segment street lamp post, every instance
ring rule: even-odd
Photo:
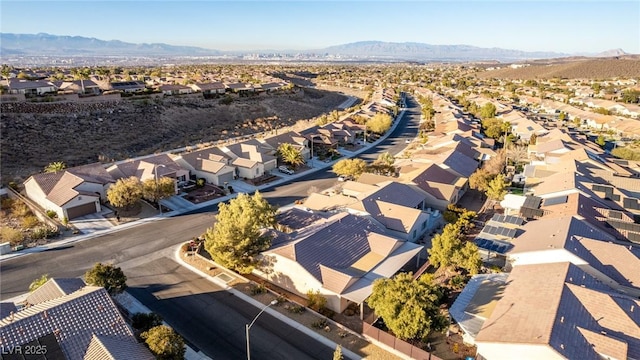
[[[155,184],[155,190],[156,200],[158,203],[160,214],[161,216],[162,214],[162,210],[158,194],[158,176],[157,171],[158,167],[166,167],[165,165],[162,164],[154,166]]]
[[[258,313],[250,324],[246,324],[246,340],[247,360],[250,360],[250,335],[249,333],[250,329],[258,318],[269,306],[275,305],[279,302],[277,300],[273,300],[268,304]]]

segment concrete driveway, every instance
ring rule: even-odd
[[[81,232],[85,234],[91,233],[96,231],[109,229],[115,226],[105,217],[113,212],[110,208],[103,207],[102,211],[99,213],[95,213],[76,218],[68,222]]]

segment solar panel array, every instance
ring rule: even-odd
[[[541,217],[544,215],[544,211],[540,209],[529,208],[525,207],[521,207],[520,212],[519,212],[521,216],[528,219],[532,219]]]
[[[623,203],[624,208],[634,210],[640,210],[640,204],[638,201],[638,199],[632,198],[624,198]]]
[[[491,220],[497,222],[501,223],[517,225],[519,226],[523,224],[525,220],[520,217],[516,216],[508,215],[495,214],[492,218]]]
[[[487,250],[501,254],[505,254],[512,246],[511,244],[498,241],[481,238],[476,238],[475,242],[478,247]]]
[[[608,216],[610,217],[608,218],[622,220],[623,216],[623,214],[622,212],[613,210],[609,210]]]
[[[487,225],[483,228],[482,232],[492,235],[503,236],[503,237],[512,238],[514,237],[516,233],[516,229],[502,227],[496,226]]]
[[[640,233],[640,224],[611,219],[607,219],[607,223],[613,227],[618,230],[624,230],[629,231],[636,232]]]
[[[544,199],[543,205],[546,206],[558,205],[559,204],[567,203],[568,199],[568,196],[560,196],[556,197],[548,198]]]
[[[523,207],[535,209],[538,209],[542,201],[542,198],[534,196],[526,196],[525,201],[523,205]]]

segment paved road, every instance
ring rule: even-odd
[[[32,280],[46,274],[52,277],[79,277],[96,262],[110,262],[122,267],[129,278],[132,294],[153,310],[157,310],[191,342],[197,347],[215,352],[219,341],[229,341],[229,358],[239,358],[237,349],[244,340],[244,334],[237,332],[259,311],[240,301],[225,300],[226,295],[197,276],[187,274],[171,261],[166,249],[200,235],[213,224],[216,205],[193,213],[144,224],[67,246],[15,258],[0,262],[0,299],[8,299],[25,293]],[[265,327],[252,330],[252,350],[266,356],[258,358],[279,359],[270,354],[276,348],[282,348],[300,355],[299,359],[314,358],[314,354],[324,354],[323,346],[263,314],[259,323]],[[284,205],[307,196],[311,188],[323,189],[336,184],[336,176],[329,170],[323,170],[263,191],[266,198],[275,205]],[[409,99],[407,104],[410,108],[390,137],[374,148],[368,150],[366,156],[377,157],[377,153],[387,151],[395,154],[405,147],[404,137],[415,137],[420,112],[414,99]],[[203,310],[211,320],[198,325],[196,320],[203,316]],[[166,295],[173,287],[177,291],[175,296]],[[220,320],[215,314],[229,316]],[[222,340],[222,334],[230,339]],[[188,318],[187,325],[181,323]],[[216,312],[219,306],[222,312]],[[160,293],[160,300],[155,296]],[[330,354],[322,358],[330,358]]]
[[[183,267],[168,257],[172,256],[163,251],[164,256],[153,261],[140,264],[122,264],[123,270],[126,274],[136,274],[128,278],[129,292],[153,311],[158,313],[191,343],[192,347],[203,352],[214,359],[241,359],[246,357],[245,325],[261,310],[245,302],[238,300],[234,295]],[[250,331],[252,359],[332,359],[333,349],[320,343],[266,313],[262,313]]]

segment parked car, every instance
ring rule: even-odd
[[[279,166],[278,169],[281,173],[284,173],[288,175],[293,175],[294,173],[294,171],[285,166]]]

